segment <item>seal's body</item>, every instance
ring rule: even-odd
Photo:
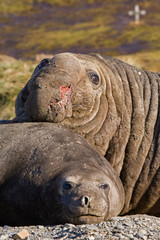
[[[55,122],[61,125],[71,128],[86,138],[90,144],[96,148],[100,153],[104,155],[119,175],[123,183],[126,197],[123,213],[148,213],[160,216],[160,133],[160,96],[159,92],[160,86],[160,78],[159,74],[149,72],[138,69],[114,58],[97,55],[86,55],[66,53],[62,53],[54,56],[52,59],[44,59],[36,68],[30,80],[25,87],[20,93],[16,102],[16,121],[46,121]]]
[[[93,223],[101,222],[119,214],[124,204],[124,193],[122,184],[118,176],[107,161],[95,150],[88,144],[86,140],[71,130],[62,128],[49,123],[20,123],[18,124],[1,124],[0,127],[0,213],[0,224],[15,225],[47,224],[70,223],[76,224]]]

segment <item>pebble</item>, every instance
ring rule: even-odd
[[[14,237],[18,235],[25,230],[27,235],[23,236],[26,238],[17,238],[18,239],[33,240],[42,240],[40,239],[47,240],[53,239],[64,240],[74,239],[81,240],[99,240],[103,239],[116,240],[160,240],[160,218],[155,217],[146,215],[130,215],[132,216],[115,217],[110,220],[106,222],[102,222],[97,224],[76,225],[70,224],[50,226],[44,226],[40,225],[34,226],[12,227],[5,225],[2,227],[0,227],[0,240],[11,239],[16,239]]]
[[[45,227],[42,225],[38,225],[37,228],[39,229],[43,229]]]
[[[6,233],[5,235],[1,235],[0,238],[0,240],[4,240],[9,238],[9,237]]]
[[[25,239],[30,236],[29,232],[25,229],[21,230],[23,231],[18,232],[18,233],[13,235],[13,239],[18,240],[18,239],[22,240]]]

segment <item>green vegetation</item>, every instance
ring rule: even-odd
[[[22,0],[6,0],[4,1],[0,1],[0,12],[4,13],[5,14],[14,14],[18,15],[23,13],[29,13],[32,11],[34,11],[34,3],[46,3],[52,5],[50,6],[67,7],[79,6],[85,3],[85,4],[89,4],[102,3],[105,1],[101,0],[61,0]],[[113,4],[113,5],[118,3],[120,2],[121,4],[121,0],[107,0],[107,6]],[[128,1],[124,0],[123,0],[124,3]]]
[[[151,26],[141,23],[143,24],[138,25],[138,26],[133,24],[127,25],[123,32],[123,34],[118,37],[117,41],[118,41],[120,45],[123,44],[131,43],[135,41],[144,41],[150,50],[160,49],[160,43],[159,38],[160,40],[160,35],[159,26]]]
[[[133,54],[131,55],[118,56],[117,58],[121,59],[121,60],[139,68],[146,70],[147,70],[160,73],[160,50],[158,51],[146,52]]]
[[[27,13],[29,12],[33,9],[32,5],[34,1],[35,0],[22,0],[24,1],[20,0],[6,0],[4,1],[0,1],[0,12],[4,13],[4,15],[11,14],[17,14],[17,15],[21,13],[27,12]]]
[[[98,41],[100,41],[106,33],[111,31],[110,27],[104,26],[96,26],[96,25],[91,28],[90,27],[84,35],[86,27],[87,29],[87,23],[83,24],[81,25],[83,26],[78,25],[61,30],[55,31],[47,31],[39,29],[34,30],[29,32],[25,39],[17,44],[16,48],[20,49],[24,48],[28,51],[24,54],[27,58],[33,54],[34,55],[38,52],[48,51],[48,52],[52,49],[58,48],[59,49],[64,49],[68,51],[69,51],[69,49],[74,47],[79,46],[79,50],[83,45],[83,48],[88,47],[94,49],[98,49],[96,46]],[[112,39],[108,40],[108,44],[112,44]],[[42,34],[44,34],[42,39],[41,36]],[[95,34],[96,31],[96,36]],[[36,41],[36,46],[35,44]]]
[[[12,119],[15,115],[14,105],[15,103],[16,97],[17,95],[24,86],[25,84],[29,79],[35,67],[35,63],[30,61],[26,62],[20,61],[22,60],[17,60],[13,58],[5,56],[0,56],[0,119]]]
[[[0,38],[2,53],[9,54],[13,52],[13,56],[16,56],[26,58],[33,58],[35,54],[43,52],[44,53],[54,53],[68,51],[85,52],[99,52],[108,55],[114,55],[130,53],[137,51],[154,51],[160,49],[160,33],[159,29],[160,21],[160,0],[153,0],[151,2],[144,0],[139,3],[140,7],[146,10],[147,12],[146,16],[143,16],[139,25],[134,24],[132,16],[132,18],[128,16],[128,10],[133,9],[134,3],[124,0],[109,0],[107,1],[99,0],[16,0],[8,0],[4,1],[0,1],[0,22],[2,26],[0,29]],[[135,45],[140,46],[135,48]]]

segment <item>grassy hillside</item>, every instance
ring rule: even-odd
[[[27,61],[17,60],[11,57],[10,57],[2,55],[0,57],[0,119],[11,119],[15,117],[14,109],[14,105],[16,97],[19,92],[23,87],[25,84],[29,79],[31,75],[33,70],[39,61],[45,57],[43,56],[37,56],[37,60]],[[160,56],[160,51],[156,52],[146,53],[142,53],[117,57],[124,61],[135,66],[145,69],[153,71],[160,72],[160,58],[157,56]]]
[[[16,97],[19,92],[23,87],[27,81],[30,77],[33,70],[35,66],[35,63],[30,61],[26,62],[28,61],[22,62],[24,61],[14,59],[14,58],[2,55],[0,57],[0,119],[11,119],[15,116],[14,112],[14,105]]]
[[[56,53],[65,51],[80,52],[86,53],[91,52],[99,52],[108,55],[112,55],[129,54],[139,52],[160,50],[160,0],[153,0],[151,1],[143,0],[136,1],[122,0],[39,0],[6,0],[0,2],[0,53],[20,58],[33,58],[36,53]],[[128,11],[133,9],[137,1],[141,9],[145,9],[148,13],[142,17],[139,25],[134,24],[133,17],[128,16]]]

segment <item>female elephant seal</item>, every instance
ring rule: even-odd
[[[14,121],[46,121],[55,122],[61,125],[71,128],[86,138],[90,144],[96,148],[100,153],[104,155],[119,175],[123,183],[125,191],[125,205],[122,213],[148,213],[160,216],[160,133],[160,96],[159,92],[160,88],[160,75],[135,68],[117,59],[110,57],[104,57],[100,55],[86,55],[66,53],[62,53],[54,56],[52,59],[44,59],[36,68],[30,80],[18,96],[16,103],[16,113],[17,117]]]
[[[122,184],[118,176],[107,161],[96,152],[82,137],[68,129],[61,128],[49,123],[21,123],[17,124],[4,124],[0,125],[0,129],[1,133],[0,138],[0,198],[0,224],[17,225],[44,224],[48,224],[71,223],[75,224],[96,223],[106,220],[120,213],[124,203],[124,193]]]

